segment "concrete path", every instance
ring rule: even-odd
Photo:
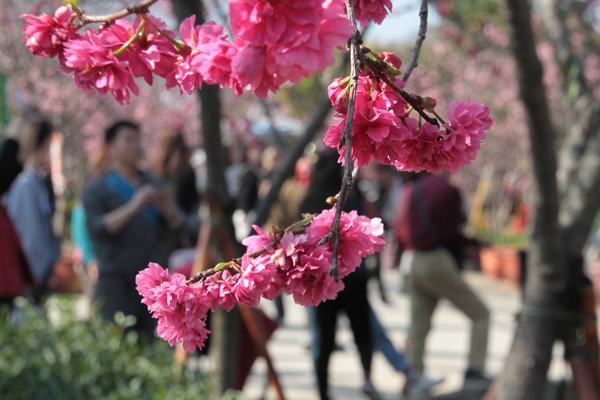
[[[291,298],[286,298],[284,302],[286,315],[285,325],[277,330],[269,342],[268,346],[281,382],[287,400],[318,400],[318,396],[310,353],[306,347],[308,337],[306,309],[295,304]],[[449,303],[443,300],[434,313],[433,327],[428,340],[426,358],[426,373],[433,378],[445,377],[445,381],[432,390],[433,395],[449,394],[461,390],[463,383],[462,377],[466,367],[470,321]],[[495,280],[476,272],[467,272],[464,277],[491,310],[492,318],[487,366],[487,372],[491,378],[499,374],[510,346],[515,325],[514,317],[520,306],[520,291],[508,282]],[[330,377],[330,391],[332,400],[355,400],[368,398],[361,392],[363,377],[357,352],[347,320],[343,317],[336,341],[344,349],[333,353],[329,367]],[[409,321],[409,298],[399,291],[400,278],[397,271],[384,271],[383,276],[389,300],[388,304],[382,303],[375,282],[370,282],[369,295],[372,306],[386,329],[390,338],[397,348],[404,348]],[[403,376],[393,370],[381,353],[376,352],[373,361],[373,382],[384,400],[399,399],[404,380]],[[260,399],[264,391],[266,375],[266,364],[260,358],[255,364],[243,392],[249,400]],[[557,347],[549,376],[553,379],[563,379],[568,368],[562,360],[562,350]],[[275,315],[274,304],[266,301],[261,305],[269,315]],[[277,399],[273,391],[268,389],[265,399]]]

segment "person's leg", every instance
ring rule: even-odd
[[[379,349],[386,358],[392,367],[397,371],[407,372],[409,369],[409,365],[402,352],[397,351],[387,335],[384,328],[378,319],[372,307],[369,307],[371,320],[370,318],[374,348]]]
[[[329,360],[334,348],[337,313],[337,307],[336,300],[330,300],[320,304],[319,306],[315,307],[315,335],[313,339],[313,355],[319,392],[321,400],[328,400],[328,368]]]
[[[370,320],[370,308],[367,297],[367,280],[353,284],[351,288],[346,288],[352,290],[341,294],[341,305],[349,319],[355,342],[358,349],[365,376],[365,380],[369,380],[370,376],[373,350],[373,341]]]
[[[277,313],[277,320],[279,325],[282,325],[284,320],[284,313],[283,296],[283,292],[281,292],[280,295],[275,298],[274,301],[276,307]]]
[[[445,297],[472,320],[471,338],[469,360],[469,371],[478,372],[483,372],[484,368],[487,349],[490,318],[489,310],[463,280],[453,258],[450,253],[444,250],[438,250],[436,253],[437,262],[431,266],[430,279],[423,284],[431,290],[436,292],[441,297]]]
[[[424,369],[424,356],[426,339],[431,327],[431,319],[439,298],[433,294],[427,292],[423,290],[422,283],[428,279],[428,265],[431,261],[427,252],[414,252],[411,264],[410,273],[408,277],[409,291],[411,299],[411,321],[408,334],[408,349],[407,353],[411,366],[416,370],[423,373]]]

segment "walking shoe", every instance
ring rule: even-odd
[[[420,373],[415,371],[411,371],[408,375],[402,393],[404,399],[416,399],[421,396],[427,393],[430,388],[443,382],[444,378],[434,379],[428,377]]]
[[[368,396],[371,400],[382,400],[381,396],[379,394],[374,387],[374,386],[370,380],[366,380],[363,386],[362,390],[364,394]]]

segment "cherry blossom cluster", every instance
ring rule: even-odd
[[[263,98],[288,81],[294,83],[334,63],[333,49],[346,43],[354,30],[346,14],[345,2],[341,0],[231,0],[230,5],[230,23],[234,37],[232,42],[228,40],[224,28],[211,21],[199,26],[195,26],[195,15],[184,20],[179,29],[180,40],[176,40],[177,35],[167,30],[164,22],[145,13],[139,14],[133,24],[123,18],[104,24],[96,30],[87,27],[83,33],[78,32],[83,13],[69,4],[57,8],[54,15],[23,15],[25,43],[34,54],[58,58],[62,70],[73,74],[76,85],[85,91],[95,88],[103,98],[111,92],[119,104],[129,103],[131,93],[138,96],[139,90],[134,78],[141,77],[151,86],[156,75],[165,79],[167,88],[179,87],[182,92],[192,93],[204,83],[231,87],[238,95],[247,90]],[[367,24],[370,18],[379,24],[391,6],[389,1],[359,0],[355,9],[361,21]]]
[[[402,61],[392,53],[378,53],[376,58],[380,65],[384,65],[377,73],[386,75],[395,84],[395,88],[379,78],[367,66],[358,76],[352,134],[352,158],[355,167],[362,167],[375,160],[382,164],[395,166],[398,170],[418,172],[422,170],[433,172],[445,169],[453,173],[463,166],[471,163],[475,158],[481,142],[486,136],[485,131],[491,129],[494,119],[489,116],[489,108],[471,99],[462,101],[452,100],[448,112],[448,122],[443,122],[441,127],[428,122],[422,123],[417,118],[409,117],[415,105],[410,105],[401,92],[406,84],[397,77]],[[344,163],[345,143],[340,143],[347,121],[350,77],[335,79],[327,90],[333,107],[339,114],[335,117],[343,121],[331,125],[324,139],[326,146],[337,148],[340,154],[340,162]],[[420,101],[418,106],[422,112],[431,111],[436,116],[434,109],[437,104],[435,99],[414,97]]]
[[[262,298],[273,299],[282,292],[293,296],[295,302],[304,306],[317,305],[323,301],[334,298],[344,287],[343,282],[337,284],[329,274],[332,258],[332,242],[318,246],[322,238],[329,232],[336,210],[326,210],[313,218],[308,226],[295,231],[273,232],[268,234],[255,226],[258,235],[248,237],[242,243],[247,246],[247,252],[241,259],[219,265],[198,282],[188,284],[185,277],[177,272],[171,275],[157,264],[151,264],[136,277],[137,288],[149,310],[158,321],[158,335],[172,345],[182,342],[186,351],[194,352],[197,347],[201,348],[209,332],[206,328],[205,321],[208,311],[220,307],[228,311],[236,305],[256,307]],[[339,270],[341,279],[354,271],[361,264],[362,258],[382,250],[385,243],[382,238],[384,230],[380,219],[370,219],[353,212],[342,214],[339,235]]]

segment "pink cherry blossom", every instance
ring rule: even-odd
[[[296,267],[287,271],[285,275],[286,283],[283,289],[285,293],[293,296],[295,302],[306,307],[310,305],[315,306],[326,300],[334,299],[337,295],[344,288],[343,281],[336,284],[333,278],[329,274],[329,270],[331,266],[331,252],[324,246],[319,247],[314,247],[300,256],[300,262]]]
[[[327,0],[309,0],[300,2],[289,0],[260,1],[244,0],[232,0],[230,4],[230,22],[235,39],[234,43],[238,50],[238,54],[233,63],[234,76],[241,87],[265,99],[269,91],[275,92],[282,84],[288,81],[296,83],[305,77],[334,63],[333,49],[346,42],[353,30],[344,13],[343,2]]]
[[[242,240],[242,244],[247,247],[247,253],[253,253],[260,250],[269,245],[274,241],[274,239],[271,233],[267,234],[257,225],[252,225],[253,229],[259,234],[249,236]]]
[[[402,141],[410,134],[403,121],[404,111],[409,107],[400,94],[385,84],[380,84],[367,75],[359,77],[355,105],[352,138],[352,158],[356,167],[361,167],[368,164],[374,159],[383,164],[393,165],[395,161],[403,155]],[[326,145],[333,148],[337,148],[346,125],[346,118],[342,117],[342,122],[331,125],[324,139]],[[345,145],[339,148],[340,162],[345,163]],[[330,98],[332,98],[340,81],[335,81],[330,88]],[[397,80],[396,83],[401,87],[405,86],[403,82]],[[344,108],[340,110],[347,112]]]
[[[175,67],[166,77],[167,81],[167,88],[179,86],[181,91],[190,94],[195,90],[201,87],[203,81],[209,84],[219,84],[221,88],[225,86],[234,86],[231,75],[232,70],[231,63],[237,51],[233,44],[225,39],[227,35],[222,27],[211,21],[195,27],[195,14],[184,20],[180,26],[180,34],[187,46],[176,62]]]
[[[65,42],[77,37],[76,30],[71,21],[74,15],[71,5],[65,5],[58,8],[55,12],[53,17],[47,14],[37,17],[29,14],[20,16],[24,20],[23,29],[26,46],[31,50],[33,54],[44,56],[48,56],[52,58],[58,55],[60,62],[64,64],[64,59],[62,55]]]
[[[389,0],[354,0],[354,10],[357,21],[359,21],[363,27],[369,24],[369,20],[373,20],[376,24],[380,24],[387,15],[392,9],[392,2]]]
[[[215,274],[207,279],[202,286],[202,290],[211,294],[216,297],[213,306],[213,312],[215,306],[219,306],[227,311],[231,311],[237,302],[236,294],[234,289],[240,278],[239,274],[233,275],[226,269],[219,274]]]
[[[177,343],[182,343],[185,350],[193,353],[197,347],[202,348],[205,340],[210,332],[206,329],[205,318],[213,300],[209,295],[200,291],[198,285],[187,285],[185,276],[175,273],[168,281],[153,289],[155,301],[148,309],[153,313],[153,317],[158,318],[158,326],[157,330],[159,337],[168,341],[171,346]]]
[[[169,272],[156,263],[149,263],[149,267],[139,272],[136,279],[137,290],[143,298],[142,303],[146,304],[149,308],[156,300],[154,294],[154,289],[161,285],[164,282],[169,282]]]
[[[448,117],[450,126],[457,130],[461,126],[465,131],[476,140],[483,140],[486,136],[484,131],[490,129],[494,121],[494,119],[489,116],[489,108],[483,104],[475,102],[472,98],[462,101],[455,100],[450,103],[448,110]]]
[[[307,240],[307,235],[295,235],[291,232],[286,232],[280,239],[276,250],[272,253],[271,260],[280,270],[287,270],[294,267],[298,264],[300,254],[304,249],[304,245]]]
[[[333,81],[328,87],[328,95],[334,109],[336,111],[342,114],[347,114],[347,110],[349,99],[349,77],[344,78],[338,78]]]
[[[272,263],[267,255],[253,260],[246,256],[242,257],[242,263],[241,267],[243,274],[236,283],[234,287],[234,293],[237,304],[252,307],[257,307],[263,294],[272,280],[276,272],[277,267]]]
[[[134,77],[143,77],[149,85],[153,85],[153,74],[163,77],[172,70],[178,54],[174,45],[156,29],[159,28],[172,37],[176,36],[173,32],[166,31],[166,24],[159,19],[147,15],[143,20],[139,16],[132,26],[126,19],[119,19],[100,32],[104,46],[114,52],[121,48],[133,35],[137,34],[140,24],[144,24],[144,30],[117,58],[126,61]]]
[[[364,216],[359,216],[355,210],[348,213],[343,213],[340,221],[338,253],[340,279],[347,276],[359,266],[363,258],[376,252],[382,251],[385,242],[382,238],[384,233],[383,226],[380,219],[370,219]],[[317,216],[316,216],[307,230],[308,235],[313,240],[318,241],[330,231],[335,215],[335,209],[325,210]],[[329,242],[325,246],[331,249],[333,243]]]
[[[62,69],[66,72],[74,71],[74,79],[77,86],[86,91],[94,86],[103,99],[110,90],[119,104],[128,103],[130,99],[129,90],[135,95],[139,95],[139,90],[129,69],[126,62],[118,60],[113,53],[103,46],[101,39],[94,30],[88,29],[80,38],[66,42],[64,51],[65,65]]]

